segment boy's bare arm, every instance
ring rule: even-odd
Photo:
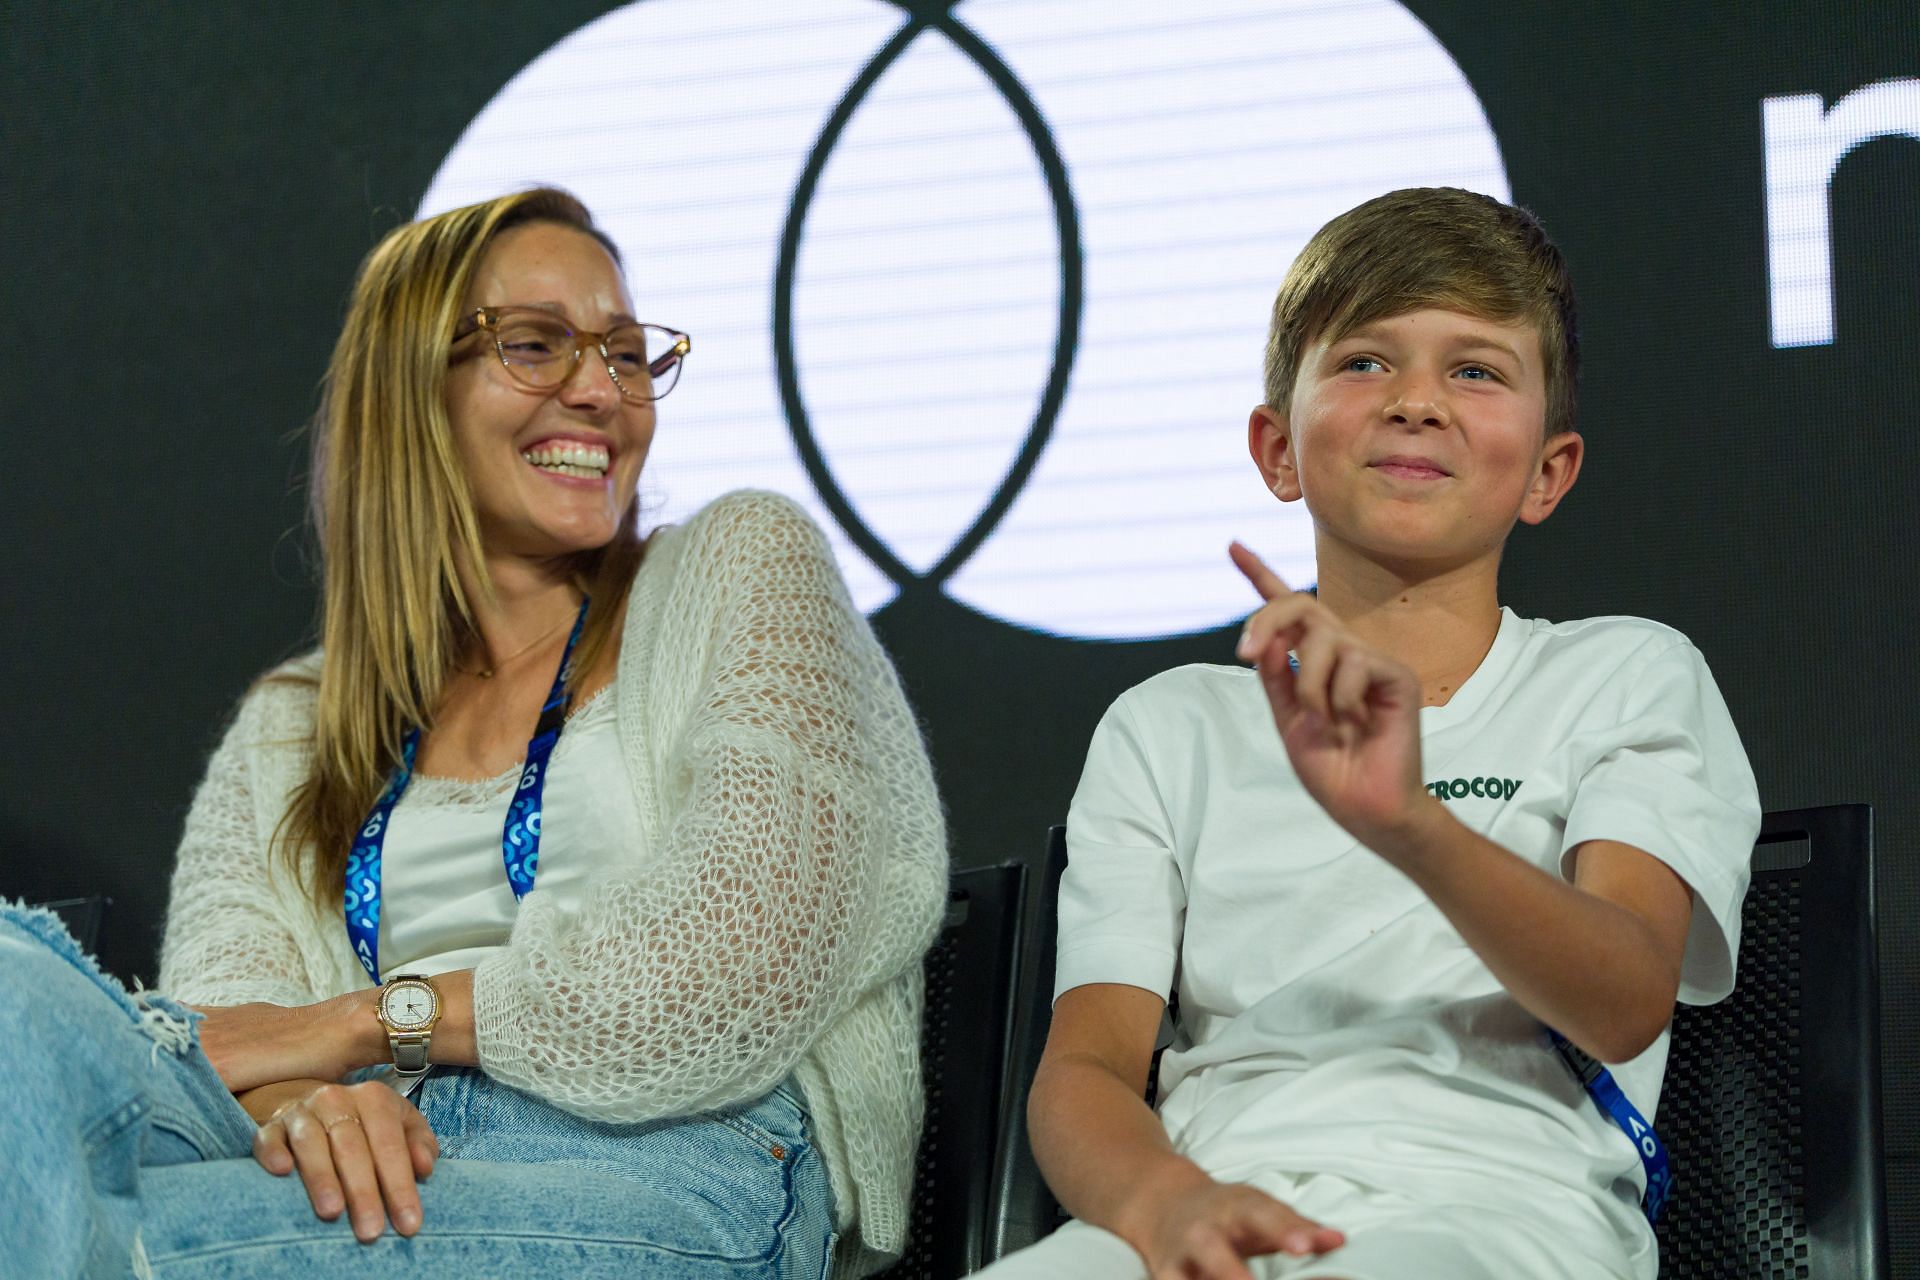
[[[1037,1162],[1062,1206],[1074,1216],[1114,1231],[1139,1247],[1139,1209],[1175,1189],[1206,1180],[1206,1175],[1171,1149],[1165,1130],[1143,1097],[1164,1001],[1149,991],[1121,984],[1096,984],[1071,989],[1056,1001],[1046,1047],[1028,1099],[1029,1122]]]
[[[1574,884],[1536,867],[1464,826],[1420,784],[1419,681],[1407,666],[1368,646],[1318,601],[1291,592],[1253,553],[1236,545],[1233,558],[1268,603],[1250,619],[1240,645],[1241,657],[1256,662],[1283,743],[1302,785],[1343,828],[1417,882],[1521,1005],[1597,1059],[1616,1063],[1635,1056],[1651,1044],[1671,1018],[1691,914],[1691,890],[1673,871],[1648,853],[1624,844],[1594,840],[1576,849]]]
[[[1414,823],[1402,834],[1371,845],[1424,890],[1493,973],[1524,1007],[1594,1057],[1606,1062],[1628,1061],[1651,1045],[1672,1018],[1692,909],[1691,890],[1665,863],[1630,845],[1594,840],[1577,847],[1574,884],[1542,870],[1466,827],[1430,795]]]
[[[1341,1234],[1310,1222],[1253,1187],[1218,1183],[1173,1149],[1162,1125],[1143,1097],[1164,1000],[1140,988],[1116,984],[1097,984],[1071,989],[1056,1002],[1046,1048],[1028,1102],[1029,1126],[1037,1161],[1056,1197],[1075,1217],[1118,1234],[1143,1257],[1154,1280],[1251,1280],[1242,1259],[1274,1252],[1323,1252],[1344,1242]]]

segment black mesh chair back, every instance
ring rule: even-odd
[[[1745,905],[1736,991],[1718,1006],[1682,1008],[1675,1018],[1668,1069],[1655,1122],[1673,1158],[1678,1185],[1659,1230],[1662,1280],[1827,1280],[1844,1276],[1878,1280],[1888,1275],[1880,1125],[1877,962],[1873,898],[1871,812],[1867,806],[1835,806],[1767,815],[1753,858],[1753,881]]]
[[[984,1265],[993,1188],[994,1155],[1001,1106],[1009,1090],[1008,1062],[1010,1012],[1014,1007],[1027,876],[1021,865],[963,870],[952,875],[946,921],[925,962],[926,996],[922,1049],[926,1113],[917,1158],[908,1243],[899,1262],[882,1274],[892,1280],[957,1280]]]

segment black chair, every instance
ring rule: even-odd
[[[96,953],[101,925],[106,908],[112,900],[104,895],[48,901],[39,905],[51,910],[60,916],[82,949],[90,955]]]
[[[1871,809],[1858,804],[1768,814],[1753,859],[1753,883],[1746,900],[1737,989],[1725,1002],[1706,1008],[1682,1007],[1675,1019],[1668,1070],[1656,1123],[1673,1157],[1678,1185],[1659,1231],[1662,1276],[1672,1280],[1881,1279],[1889,1275],[1883,1184]]]
[[[1059,886],[1067,861],[1066,827],[1057,825],[1049,828],[1046,859],[1024,942],[1019,984],[1012,1007],[1013,1030],[1009,1054],[1014,1087],[1006,1092],[1000,1109],[988,1258],[993,1261],[1042,1238],[1058,1226],[1064,1216],[1035,1163],[1026,1128],[1026,1098],[1039,1063],[1050,1024],[1058,924],[1057,907]]]
[[[994,1157],[1001,1105],[1011,1092],[1008,1065],[1011,1011],[1026,982],[1020,975],[1020,943],[1027,899],[1025,868],[1017,864],[960,871],[952,876],[947,916],[940,937],[925,959],[926,1004],[922,1044],[926,1114],[918,1153],[908,1241],[900,1261],[882,1274],[890,1280],[956,1280],[985,1265],[994,1189]]]
[[[1752,858],[1753,884],[1746,898],[1737,990],[1719,1005],[1677,1011],[1657,1124],[1673,1159],[1678,1185],[1657,1234],[1665,1280],[1884,1280],[1888,1276],[1879,1085],[1878,998],[1870,808],[1856,804],[1768,814]],[[1033,1162],[1023,1123],[1025,1099],[1049,1024],[1057,886],[1065,861],[1064,828],[1051,828],[1045,889],[1034,909],[1045,927],[1031,936],[1046,951],[1026,961],[1013,1050],[1017,1085],[1003,1110],[992,1257],[1031,1243],[1057,1226],[1058,1211]]]

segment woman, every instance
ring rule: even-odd
[[[543,188],[399,227],[366,260],[329,374],[316,439],[315,506],[324,554],[323,650],[269,674],[244,701],[197,794],[178,856],[156,994],[126,997],[43,915],[13,910],[0,923],[6,1032],[27,1065],[0,1110],[0,1143],[34,1173],[0,1194],[0,1228],[37,1274],[387,1274],[402,1260],[428,1273],[799,1277],[870,1272],[902,1247],[918,1117],[919,961],[945,901],[944,830],[924,750],[892,669],[847,597],[822,536],[796,506],[771,494],[739,492],[642,541],[634,524],[637,484],[663,397],[691,347],[685,335],[635,322],[615,249],[571,196]]]

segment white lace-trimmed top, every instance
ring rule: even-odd
[[[501,851],[502,827],[522,770],[518,763],[493,778],[472,781],[417,773],[392,813],[382,855],[382,906],[378,954],[382,977],[406,972],[433,975],[474,967],[508,940],[519,906],[506,879]],[[555,895],[563,911],[578,911],[597,880],[646,862],[646,842],[619,752],[611,684],[569,714],[551,760],[545,786],[536,888]]]
[[[574,907],[536,881],[505,940],[474,967],[473,1013],[480,1065],[490,1076],[586,1117],[625,1123],[692,1114],[757,1098],[791,1075],[801,1086],[833,1186],[840,1241],[835,1277],[873,1272],[903,1249],[922,1103],[919,1070],[922,956],[944,913],[948,871],[943,817],[921,736],[890,663],[848,595],[824,536],[796,503],[772,493],[745,491],[722,496],[682,525],[655,531],[632,587],[611,696],[621,781],[640,823],[643,854],[599,875]],[[160,962],[160,989],[191,1004],[310,1003],[369,986],[337,909],[323,910],[268,854],[283,813],[309,768],[320,657],[309,654],[255,684],[210,763],[187,819],[173,878]]]

